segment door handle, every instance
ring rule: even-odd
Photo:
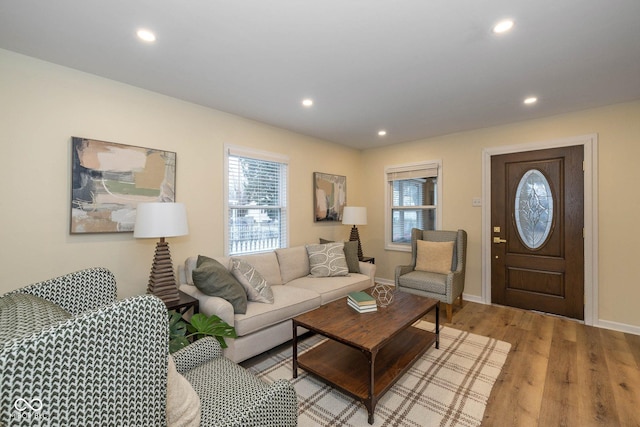
[[[506,239],[502,239],[498,237],[493,237],[493,243],[506,243],[507,241]]]

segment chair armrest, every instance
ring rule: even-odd
[[[408,273],[414,270],[414,266],[412,265],[404,265],[400,266],[397,266],[395,270],[395,281],[396,287],[398,284],[398,280],[400,276]]]
[[[172,354],[178,372],[183,373],[193,369],[198,366],[212,359],[222,357],[222,350],[218,341],[213,337],[206,337],[196,341]]]
[[[83,313],[28,336],[14,341],[0,349],[0,425],[14,425],[10,417],[15,416],[14,404],[19,398],[28,401],[41,400],[43,424],[68,425],[89,425],[96,423],[107,425],[166,425],[166,386],[168,343],[168,320],[166,306],[159,298],[148,295],[143,295],[112,303],[95,310]]]
[[[258,396],[253,399],[250,405],[245,408],[246,410],[238,414],[240,421],[239,425],[256,425],[274,427],[291,427],[297,425],[298,408],[297,397],[294,387],[290,382],[284,379],[278,379],[260,391]],[[270,414],[270,416],[265,417],[265,414]]]
[[[104,306],[116,300],[116,281],[114,276],[107,268],[95,267],[71,273],[58,277],[26,286],[12,292],[28,293],[53,302],[68,312],[74,315]]]

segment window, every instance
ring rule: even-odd
[[[387,183],[387,201],[385,235],[385,249],[410,251],[411,235],[412,228],[418,228],[426,230],[440,229],[440,217],[438,209],[441,180],[440,175],[440,162],[427,162],[387,167],[385,171]]]
[[[288,224],[287,199],[287,180],[288,157],[244,148],[227,146],[225,163],[226,217],[225,254],[230,255],[267,251],[288,246],[287,234]]]

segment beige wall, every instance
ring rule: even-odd
[[[640,207],[634,184],[639,181],[640,137],[640,101],[520,123],[445,136],[361,152],[286,131],[6,51],[0,50],[0,140],[4,163],[0,171],[2,186],[0,201],[0,261],[0,293],[37,281],[96,264],[108,267],[117,275],[120,297],[144,292],[155,244],[153,240],[136,240],[129,234],[69,235],[70,171],[70,141],[71,135],[177,151],[177,200],[186,203],[189,215],[190,235],[170,240],[174,263],[182,262],[186,256],[199,253],[215,255],[223,254],[223,147],[226,143],[282,153],[290,156],[290,245],[296,245],[314,241],[319,237],[337,239],[349,237],[349,226],[313,224],[312,171],[347,175],[349,204],[368,206],[369,225],[359,227],[365,254],[376,257],[379,278],[392,279],[395,265],[406,263],[410,254],[384,250],[384,166],[439,158],[443,163],[442,228],[465,228],[469,233],[469,255],[466,294],[481,297],[481,208],[471,207],[471,199],[482,195],[482,150],[486,148],[540,142],[596,133],[599,141],[599,320],[640,331],[640,312],[636,307],[640,296],[640,271],[636,266],[637,221],[633,221]]]
[[[361,230],[365,252],[376,257],[379,277],[393,279],[394,266],[408,263],[411,254],[384,250],[384,168],[388,165],[438,159],[442,160],[443,167],[442,228],[447,229],[462,228],[468,230],[468,266],[465,294],[479,298],[482,294],[481,271],[481,208],[472,206],[472,197],[482,197],[482,153],[485,148],[543,142],[597,133],[599,148],[599,237],[599,294],[598,299],[599,319],[609,326],[630,325],[640,332],[640,313],[637,302],[640,298],[640,271],[637,267],[637,237],[639,233],[636,216],[640,210],[640,199],[634,185],[640,181],[640,169],[637,165],[640,154],[640,102],[633,102],[542,119],[423,140],[365,151],[363,155],[363,179],[368,189],[369,224]]]
[[[290,245],[317,241],[318,237],[348,238],[349,226],[313,223],[313,171],[347,175],[347,199],[350,204],[361,204],[360,152],[157,94],[6,51],[0,50],[0,140],[3,164],[1,169],[0,226],[0,293],[34,282],[98,264],[115,272],[121,297],[144,293],[154,251],[155,239],[135,240],[131,233],[80,235],[69,235],[70,173],[70,137],[77,136],[155,148],[177,152],[177,200],[187,205],[190,232],[188,236],[169,239],[174,265],[193,254],[221,255],[223,251],[223,145],[228,144],[252,147],[288,155],[290,160]]]

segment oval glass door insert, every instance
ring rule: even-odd
[[[545,242],[549,235],[551,228],[553,217],[553,197],[549,183],[545,177],[539,170],[531,169],[524,174],[519,183],[517,188],[515,200],[515,220],[520,238],[525,245],[531,249],[537,249]]]

